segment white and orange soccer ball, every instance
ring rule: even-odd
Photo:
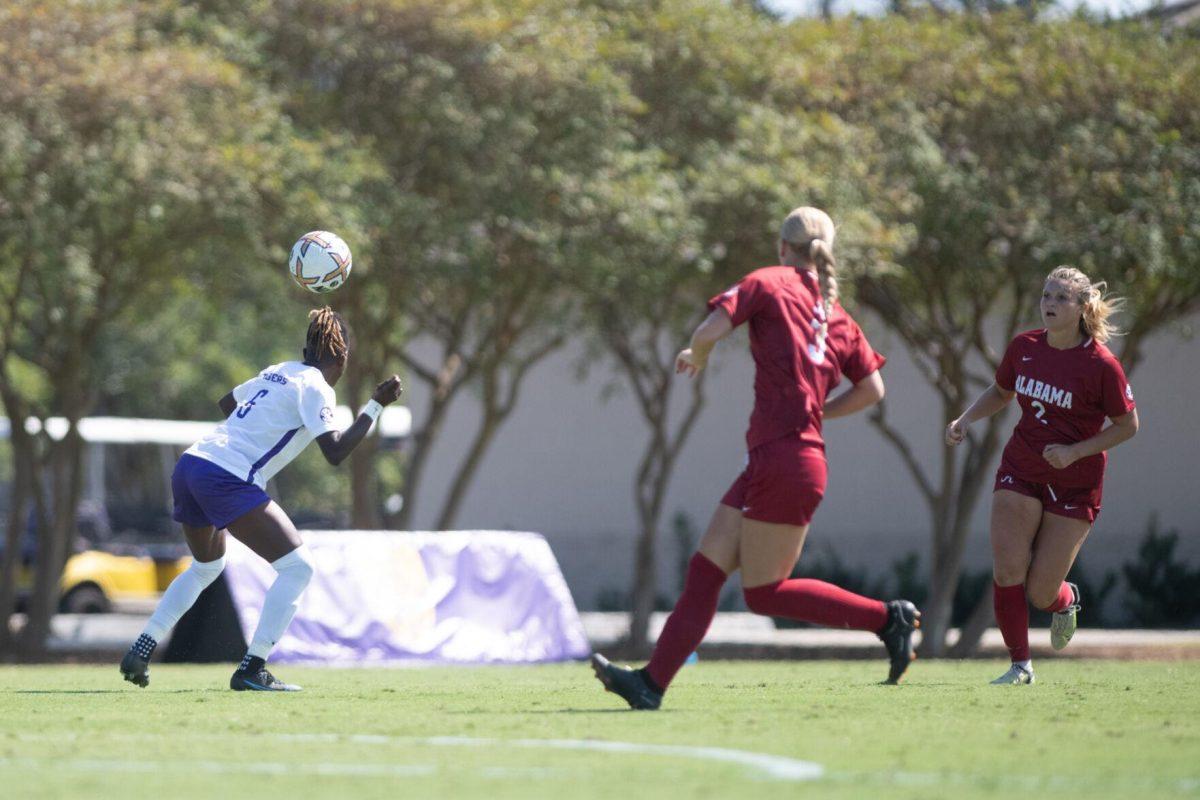
[[[303,288],[316,293],[326,293],[336,290],[348,279],[352,266],[351,252],[347,244],[335,234],[325,231],[313,231],[303,235],[292,248],[288,264],[289,273],[294,281]]]

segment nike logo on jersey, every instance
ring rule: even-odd
[[[1072,510],[1078,508],[1078,506],[1074,505],[1072,505],[1064,504],[1063,508],[1065,509],[1063,510]]]
[[[1073,398],[1072,393],[1039,380],[1034,380],[1018,374],[1015,387],[1017,393],[1047,403],[1066,409],[1071,409]]]
[[[1028,362],[1032,360],[1032,357],[1025,356],[1021,358],[1023,362]]]

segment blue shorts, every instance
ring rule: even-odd
[[[258,486],[240,479],[210,461],[185,453],[179,460],[172,475],[172,487],[174,499],[173,520],[192,527],[212,526],[221,529],[253,509],[270,502],[270,497]]]

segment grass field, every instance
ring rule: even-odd
[[[919,662],[900,688],[878,685],[883,662],[705,662],[685,668],[660,712],[630,712],[601,690],[584,664],[523,667],[357,670],[279,668],[281,677],[307,686],[296,696],[228,692],[228,667],[154,665],[150,689],[139,690],[121,681],[115,666],[0,667],[0,798],[333,798],[728,797],[769,790],[772,796],[858,798],[1024,797],[1153,798],[1200,796],[1200,662],[1041,661],[1035,687],[991,687],[985,683],[1004,669],[1000,662]]]

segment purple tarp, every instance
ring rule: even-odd
[[[271,661],[372,664],[428,662],[475,664],[559,661],[587,657],[589,648],[573,599],[547,542],[539,534],[493,531],[413,532],[374,531],[300,531],[315,560],[315,576],[301,598],[297,615],[272,654]],[[225,574],[244,633],[249,639],[257,624],[264,593],[276,576],[271,566],[230,537]]]

